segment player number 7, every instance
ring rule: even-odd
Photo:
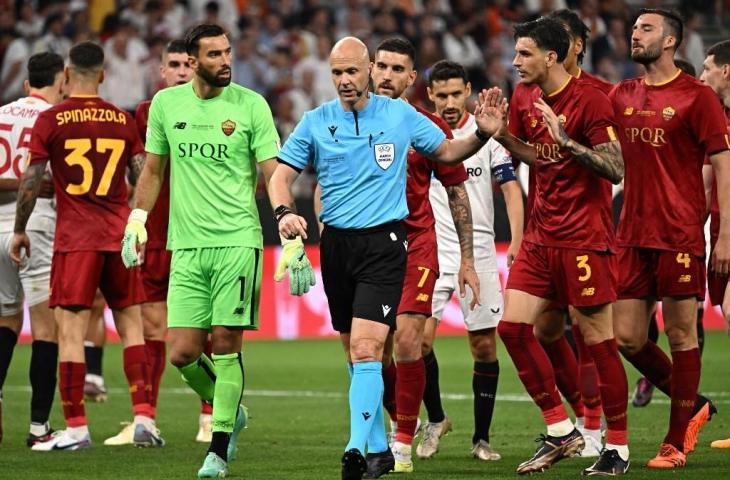
[[[80,139],[67,139],[64,144],[64,148],[71,150],[65,158],[65,162],[70,166],[81,166],[83,173],[82,182],[77,184],[69,183],[66,187],[66,192],[72,195],[82,195],[87,193],[91,190],[91,186],[93,179],[93,166],[91,160],[84,155],[92,149],[92,141],[89,137]],[[97,138],[95,148],[97,153],[105,153],[111,149],[111,152],[98,186],[96,190],[96,196],[105,196],[108,192],[118,163],[123,153],[125,146],[125,141],[121,139]]]

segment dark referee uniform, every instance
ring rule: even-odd
[[[370,93],[369,101],[362,111],[344,111],[338,98],[306,113],[278,155],[279,161],[299,171],[312,162],[321,187],[322,210],[320,219],[325,226],[320,245],[322,275],[334,329],[342,333],[349,333],[353,316],[394,326],[405,272],[407,245],[406,234],[401,221],[408,215],[405,192],[408,148],[412,147],[424,155],[431,155],[446,138],[443,132],[406,102]]]

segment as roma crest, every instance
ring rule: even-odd
[[[222,121],[221,128],[223,132],[226,136],[230,136],[235,131],[236,123],[231,120],[227,120],[223,122]]]
[[[670,105],[662,110],[662,115],[665,121],[669,121],[673,118],[675,114],[675,111]]]

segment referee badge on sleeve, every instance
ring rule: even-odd
[[[378,165],[381,169],[386,170],[392,165],[395,159],[395,147],[394,143],[385,143],[383,144],[374,144],[374,150],[375,160]]]

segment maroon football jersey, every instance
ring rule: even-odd
[[[54,252],[83,251],[119,251],[129,211],[125,176],[130,157],[144,151],[132,117],[127,113],[96,96],[79,96],[70,98],[40,114],[33,129],[29,151],[31,165],[49,160],[52,170],[57,203],[57,222],[54,245]]]
[[[520,98],[512,103],[518,107],[510,115],[509,127],[512,134],[533,145],[536,151],[536,162],[531,168],[534,172],[533,197],[527,205],[530,212],[524,237],[526,241],[547,246],[588,249],[600,251],[611,250],[614,244],[613,227],[611,217],[611,185],[609,181],[600,177],[574,159],[571,154],[557,145],[551,136],[539,110],[533,104],[541,95],[561,121],[568,136],[579,144],[589,147],[617,140],[610,102],[601,91],[571,77],[564,87],[549,96],[542,95],[541,90],[526,85]]]
[[[710,230],[712,246],[714,245],[719,235],[720,225],[720,216],[719,203],[717,193],[717,183],[716,180],[713,182],[710,213],[711,217]],[[730,108],[724,108],[726,125],[728,133],[728,138],[730,138]],[[709,155],[706,159],[705,163],[710,164]],[[728,147],[730,148],[730,141],[729,139]]]
[[[712,89],[690,76],[679,71],[671,80],[658,85],[647,85],[643,78],[627,80],[618,84],[610,94],[616,119],[620,126],[619,134],[625,165],[624,202],[618,229],[618,241],[621,246],[651,248],[692,253],[697,256],[704,256],[704,226],[706,201],[702,173],[705,155],[711,155],[728,149],[726,122],[720,103]]]
[[[169,172],[169,160],[168,162],[165,171],[160,191],[154,207],[149,213],[146,225],[148,235],[147,248],[165,248],[167,241],[167,234],[169,215],[169,199],[170,195]],[[147,123],[151,101],[144,101],[138,105],[135,115],[135,121],[139,132],[140,138],[144,140],[146,137]]]
[[[407,173],[406,196],[409,211],[409,215],[405,220],[406,231],[409,239],[423,232],[435,227],[435,219],[429,199],[429,191],[432,173],[446,187],[465,182],[468,178],[464,165],[447,166],[431,160],[410,148],[407,158]],[[442,129],[448,138],[453,138],[453,134],[444,120],[419,107],[414,105],[417,111],[424,115]]]
[[[582,70],[583,69],[579,69],[579,73],[576,77],[581,81],[586,83],[598,89],[607,95],[613,89],[614,85],[601,79],[598,77]]]

